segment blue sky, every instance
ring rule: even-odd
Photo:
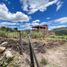
[[[44,24],[48,24],[50,30],[51,29],[61,27],[67,27],[67,0],[0,0],[0,26],[4,26],[14,28],[16,27],[21,30],[28,29],[32,28],[31,27],[31,25],[39,25],[40,23],[40,25]]]

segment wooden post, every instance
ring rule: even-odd
[[[39,67],[39,65],[38,61],[34,52],[34,50],[32,46],[31,39],[31,35],[32,31],[30,31],[29,40],[29,42],[30,54],[31,66],[31,67],[35,67],[34,60],[35,60],[37,67]]]
[[[29,43],[30,55],[30,59],[31,63],[30,67],[35,67],[34,62],[33,49],[32,51],[31,39],[29,34]]]
[[[20,54],[24,54],[22,52],[22,35],[20,30],[19,33],[19,48]]]

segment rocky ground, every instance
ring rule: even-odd
[[[67,67],[67,62],[66,64],[67,60],[67,41],[59,41],[61,40],[57,41],[47,41],[49,42],[44,41],[40,41],[32,40],[32,45],[38,61],[40,65],[40,67]],[[19,51],[20,51],[19,46],[19,40],[6,38],[0,38],[0,67],[30,67],[29,51],[29,45],[28,41],[24,40],[22,40],[22,56]]]

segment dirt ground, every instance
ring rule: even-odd
[[[42,52],[36,53],[36,55],[39,62],[40,62],[42,58],[45,58],[48,63],[47,65],[40,66],[43,67],[67,67],[67,41],[49,41],[47,44],[47,46],[45,45],[46,48],[43,48],[47,51],[44,53],[40,53]]]
[[[31,43],[33,44],[34,51],[38,60],[38,61],[40,65],[40,67],[67,67],[67,42],[65,41],[48,41],[47,43],[39,42],[35,42]],[[17,40],[10,39],[0,38],[0,44],[5,41],[9,42],[8,43],[8,44],[4,46],[7,47],[7,51],[9,49],[13,50],[11,51],[14,52],[15,58],[14,56],[14,60],[7,66],[10,67],[15,67],[13,66],[9,66],[12,65],[13,63],[17,64],[19,64],[21,65],[17,67],[29,67],[30,65],[29,52],[29,47],[27,46],[29,46],[27,42],[22,42],[23,55],[20,55],[18,50],[16,49],[19,44]],[[48,63],[45,65],[41,65],[40,63],[43,58],[45,58],[46,59]]]
[[[67,41],[66,43],[57,47],[51,48],[53,49],[48,49],[44,55],[42,56],[44,57],[48,60],[49,64],[48,64],[44,67],[67,67]]]

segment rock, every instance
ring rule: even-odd
[[[4,46],[8,44],[8,42],[4,41],[6,42],[2,42],[1,45],[2,46]]]
[[[4,47],[0,47],[0,53],[4,52],[6,48]]]
[[[11,51],[7,50],[6,52],[5,50],[5,57],[8,59],[13,58],[13,55]]]

